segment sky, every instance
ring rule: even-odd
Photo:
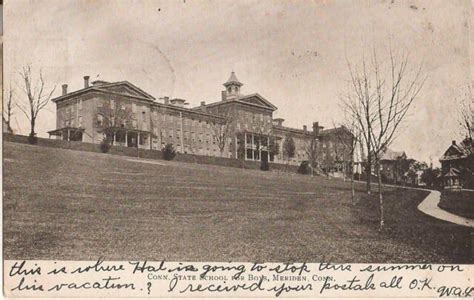
[[[458,100],[471,80],[469,36],[471,2],[467,1],[416,1],[389,0],[385,1],[313,1],[307,0],[277,1],[203,1],[99,1],[70,1],[64,0],[26,1],[7,1],[4,10],[4,85],[7,89],[11,83],[16,98],[25,97],[19,89],[18,69],[30,62],[35,70],[41,68],[49,87],[57,86],[54,96],[60,96],[62,84],[67,83],[71,92],[83,87],[83,76],[88,75],[94,80],[118,81],[127,80],[158,98],[166,96],[186,99],[190,107],[198,106],[201,101],[212,102],[219,101],[222,85],[233,70],[244,85],[241,90],[244,94],[258,93],[278,107],[273,117],[285,118],[285,126],[300,128],[315,121],[329,129],[342,120],[340,94],[344,92],[349,78],[347,62],[359,63],[363,54],[375,49],[383,59],[390,43],[396,50],[409,52],[412,66],[422,63],[426,82],[391,149],[405,151],[409,157],[436,164],[453,139],[461,139],[457,124]],[[55,128],[55,105],[51,102],[45,111],[40,114],[36,131],[42,136],[47,136],[47,131]],[[12,126],[15,131],[25,134],[29,132],[28,124],[17,108],[13,117]]]

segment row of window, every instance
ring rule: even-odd
[[[71,117],[66,119],[63,119],[63,127],[82,127],[83,125],[83,120],[82,116],[78,116],[77,121],[77,125],[76,123],[76,119],[75,117]]]

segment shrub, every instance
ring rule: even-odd
[[[35,134],[30,134],[27,139],[29,144],[36,145],[38,141],[38,139]]]
[[[100,149],[102,153],[107,153],[111,149],[112,145],[108,139],[106,138],[104,138],[100,144]]]
[[[310,169],[309,162],[307,161],[302,161],[297,171],[297,173],[307,175],[308,173],[309,175],[311,171]]]
[[[262,160],[260,166],[260,170],[265,171],[269,171],[269,164],[267,160]]]
[[[174,149],[173,145],[171,143],[167,143],[162,150],[163,158],[166,160],[171,160],[176,156],[176,152]]]

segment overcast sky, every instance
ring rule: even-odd
[[[362,53],[373,47],[382,55],[390,42],[398,49],[409,51],[414,64],[424,61],[427,81],[399,137],[391,147],[395,150],[405,150],[408,156],[429,162],[431,156],[435,164],[454,138],[460,138],[457,126],[457,107],[455,99],[470,81],[469,48],[470,2],[466,1],[309,1],[60,1],[8,1],[4,13],[5,87],[10,81],[17,82],[16,70],[29,61],[37,68],[42,67],[48,84],[57,86],[55,97],[60,94],[61,84],[68,83],[70,92],[83,86],[83,76],[110,81],[127,80],[158,98],[165,96],[184,98],[194,107],[201,101],[212,102],[220,100],[220,92],[232,69],[243,84],[242,92],[248,94],[257,92],[279,108],[273,116],[286,119],[285,125],[300,128],[317,120],[328,129],[341,119],[338,95],[343,92],[348,78],[346,58],[354,62],[360,60]],[[46,111],[40,115],[37,130],[40,136],[47,136],[46,131],[55,129],[55,106],[51,103]],[[26,135],[29,130],[28,125],[17,109],[12,124],[14,129]],[[17,91],[17,97],[25,96]]]

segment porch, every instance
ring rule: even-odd
[[[82,142],[84,130],[83,128],[71,127],[62,127],[64,128],[55,129],[57,130],[48,131],[49,136],[50,140],[52,135],[63,140],[70,141],[78,141]]]
[[[144,149],[152,149],[152,136],[151,132],[147,131],[140,130],[121,127],[110,127],[104,130],[105,138],[113,145],[135,148]]]

